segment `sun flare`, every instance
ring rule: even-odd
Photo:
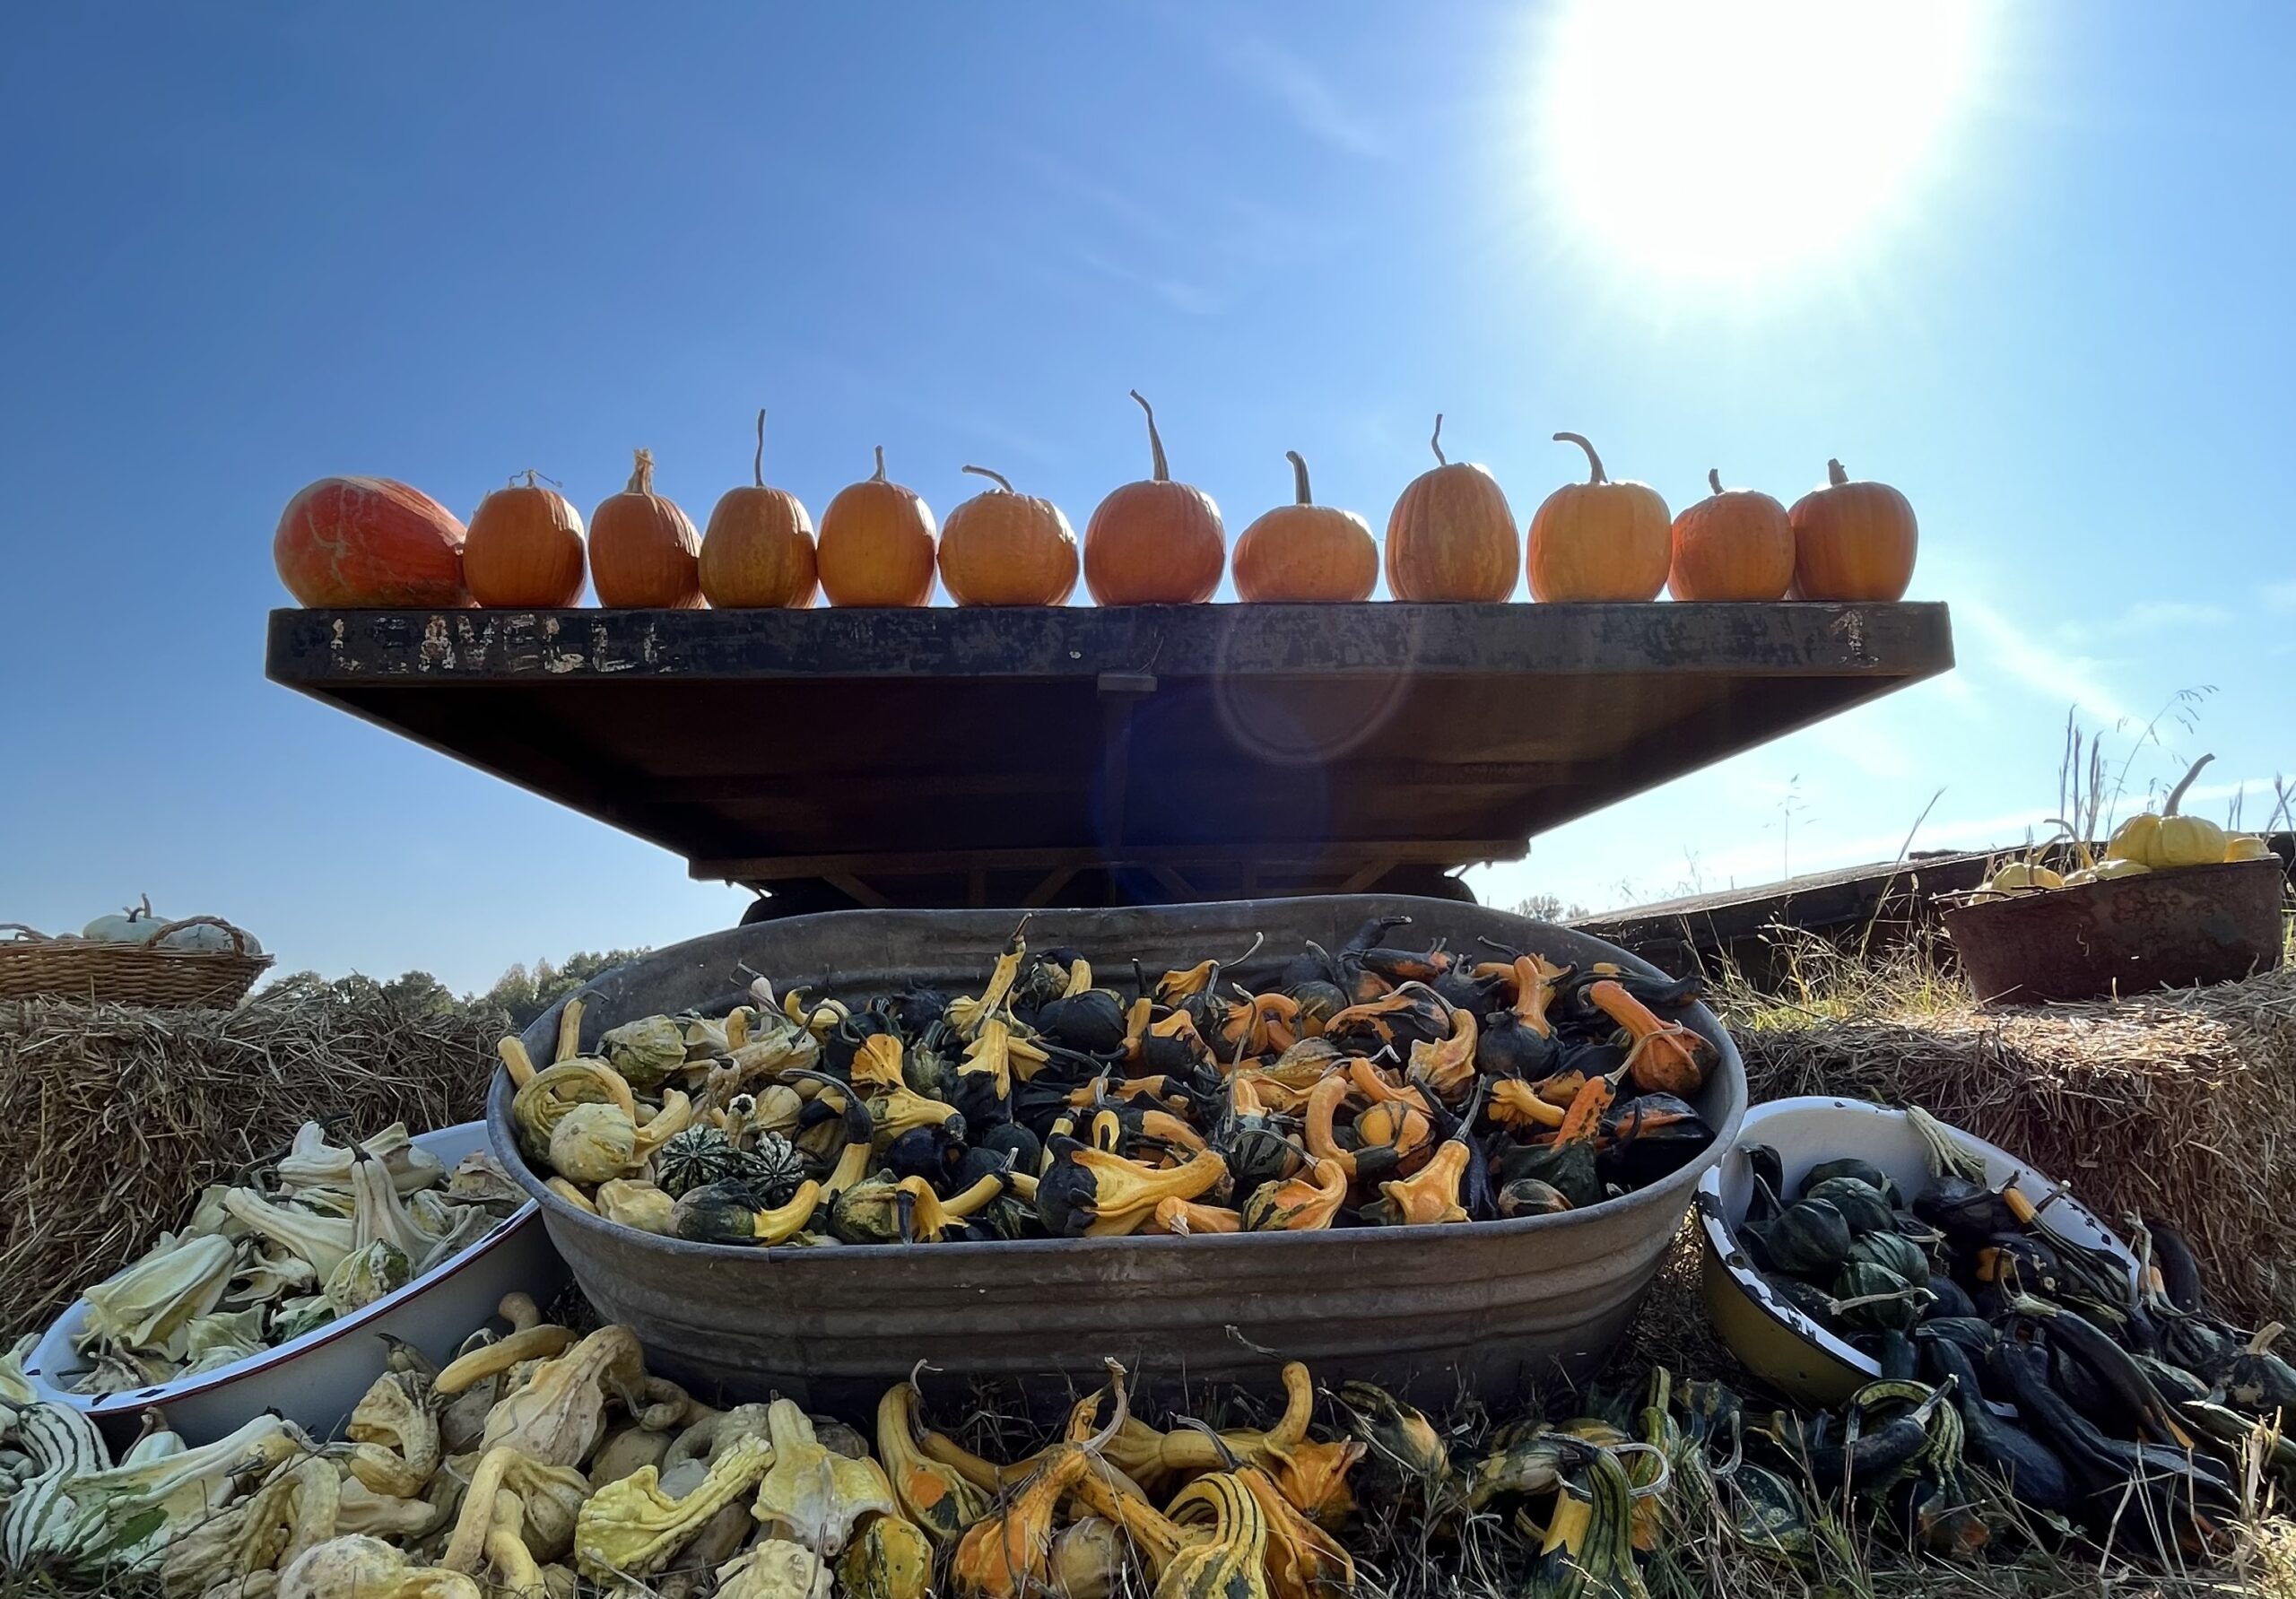
[[[1824,262],[1849,253],[1901,219],[1936,169],[1980,56],[1979,0],[1570,0],[1545,42],[1536,135],[1537,162],[1579,239],[1603,256],[1668,277],[1749,277]]]

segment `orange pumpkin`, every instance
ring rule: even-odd
[[[1504,493],[1487,470],[1478,465],[1448,463],[1439,444],[1442,417],[1439,413],[1431,445],[1439,464],[1408,484],[1392,511],[1387,532],[1385,563],[1389,593],[1399,601],[1500,602],[1512,595],[1518,573],[1515,525]]]
[[[537,482],[537,474],[529,469],[522,484],[513,479],[509,486],[489,493],[472,517],[463,549],[464,575],[472,597],[479,606],[500,608],[562,608],[577,604],[582,593],[586,569],[582,522],[578,511],[561,493]]]
[[[766,412],[759,411],[752,485],[730,489],[714,507],[700,546],[698,577],[704,595],[714,608],[805,608],[812,604],[817,587],[817,566],[811,517],[795,494],[764,484],[761,468]]]
[[[1199,488],[1170,481],[1166,456],[1150,404],[1135,389],[1130,395],[1146,413],[1152,459],[1152,479],[1125,484],[1109,492],[1091,515],[1083,541],[1083,572],[1089,591],[1098,604],[1196,604],[1208,600],[1218,587],[1226,561],[1223,525],[1215,502]]]
[[[1717,470],[1709,470],[1712,496],[1685,509],[1673,523],[1669,589],[1674,599],[1688,601],[1773,601],[1783,597],[1794,577],[1796,541],[1785,508],[1771,496],[1749,489],[1724,490]]]
[[[690,518],[674,501],[653,491],[654,460],[648,449],[635,450],[633,472],[625,490],[601,501],[591,517],[590,555],[593,585],[601,606],[619,608],[703,608],[705,604],[699,580],[700,536]]]
[[[1892,602],[1901,599],[1909,585],[1917,556],[1918,529],[1914,513],[1906,497],[1895,488],[1875,482],[1851,482],[1839,459],[1828,461],[1829,482],[1797,500],[1788,515],[1796,543],[1795,589],[1800,598],[1831,601]]]
[[[1250,524],[1238,540],[1234,554],[1234,578],[1239,597],[1248,602],[1359,602],[1369,598],[1378,578],[1378,552],[1366,521],[1355,513],[1312,503],[1307,464],[1297,451],[1286,452],[1295,474],[1296,503],[1271,509]]]
[[[291,595],[303,606],[338,608],[461,607],[470,604],[462,572],[463,524],[436,500],[401,482],[376,477],[328,477],[304,487],[284,507],[274,538],[275,569]]]
[[[990,479],[996,486],[952,509],[943,531],[939,551],[939,574],[952,600],[960,606],[1049,606],[1065,604],[1080,572],[1076,541],[1065,517],[1050,500],[1017,493],[1001,474],[968,464],[961,471]]]
[[[1590,481],[1559,488],[1540,505],[1529,526],[1526,558],[1533,598],[1544,602],[1646,601],[1655,599],[1667,582],[1673,551],[1669,511],[1656,490],[1639,482],[1609,481],[1591,443],[1578,434],[1558,432],[1553,439],[1577,444],[1585,451],[1590,466]]]
[[[820,587],[832,606],[918,607],[929,603],[935,572],[935,521],[930,508],[915,491],[887,480],[883,446],[878,446],[874,476],[840,491],[825,508],[819,532],[817,561]]]

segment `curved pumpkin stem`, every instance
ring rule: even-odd
[[[1288,450],[1285,455],[1294,469],[1296,504],[1305,506],[1312,504],[1308,465],[1299,452]]]
[[[1431,447],[1439,464],[1448,465],[1448,460],[1440,448],[1439,438],[1443,419],[1443,413],[1437,413],[1435,417],[1433,433],[1431,439]]]
[[[627,492],[648,495],[652,493],[654,459],[649,449],[641,447],[634,451],[634,469],[626,489]]]
[[[1010,493],[1014,491],[1009,481],[1001,474],[988,469],[967,464],[961,468],[961,472],[990,479],[1004,492]]]
[[[1828,459],[1829,485],[1837,487],[1848,484],[1850,481],[1846,470],[1838,459]]]
[[[1583,449],[1587,457],[1591,471],[1589,483],[1600,484],[1608,481],[1599,456],[1589,440],[1581,435],[1570,432],[1558,432],[1552,436],[1555,441],[1574,443]]]
[[[870,481],[882,482],[887,481],[883,446],[878,445],[874,447],[875,469]]]
[[[1152,407],[1137,390],[1128,390],[1130,395],[1146,413],[1152,458],[1152,480],[1158,482],[1169,482],[1170,476],[1166,454],[1156,424]]]
[[[2201,771],[2214,758],[2211,754],[2205,754],[2196,760],[2179,782],[2171,791],[2163,807],[2163,817],[2178,815],[2180,802]]]
[[[763,407],[758,413],[756,426],[756,448],[753,456],[753,482],[755,486],[764,487],[761,471],[762,453],[767,413]]]
[[[1710,468],[1709,477],[1712,493],[1718,496],[1725,491],[1718,474],[1718,468]]]

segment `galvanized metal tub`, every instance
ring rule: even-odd
[[[1066,1392],[1066,1377],[1096,1380],[1105,1355],[1161,1380],[1267,1382],[1274,1355],[1308,1361],[1324,1381],[1360,1376],[1433,1399],[1453,1396],[1463,1380],[1486,1395],[1593,1372],[1616,1350],[1703,1174],[1736,1139],[1748,1092],[1738,1054],[1702,1005],[1683,1019],[1718,1047],[1719,1062],[1697,1102],[1718,1136],[1701,1157],[1659,1184],[1573,1213],[1467,1225],[1192,1238],[1133,1238],[771,1250],[688,1243],[625,1230],[579,1211],[546,1190],[518,1153],[508,1120],[510,1084],[498,1075],[487,1113],[495,1153],[539,1204],[549,1233],[596,1309],[636,1332],[661,1372],[728,1401],[776,1391],[825,1410],[866,1405],[922,1359],[952,1379],[1008,1377],[1038,1393]],[[890,992],[916,978],[959,991],[977,986],[1017,920],[1017,911],[885,911],[830,913],[709,934],[615,970],[583,990],[582,1039],[646,1013],[731,1007],[752,970],[852,996]],[[1231,973],[1248,985],[1311,940],[1334,948],[1370,915],[1411,915],[1413,936],[1466,949],[1485,936],[1573,964],[1605,959],[1655,976],[1655,969],[1603,942],[1493,909],[1439,900],[1355,896],[1173,907],[1037,912],[1031,943],[1072,946],[1105,963],[1135,957],[1154,971],[1243,949],[1265,933],[1262,954]],[[528,1050],[546,1059],[559,1024],[556,1006],[526,1030]]]
[[[2236,980],[2279,967],[2283,958],[2287,872],[2276,858],[2173,869],[1958,906],[1943,917],[1970,982],[1982,1004],[2022,1004],[2074,1001]]]

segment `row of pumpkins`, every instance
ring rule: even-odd
[[[1100,605],[1204,603],[1218,588],[1229,555],[1219,510],[1207,493],[1171,479],[1152,410],[1147,413],[1153,476],[1115,489],[1091,515],[1080,550],[1066,517],[1050,500],[1016,492],[1001,474],[966,465],[994,486],[953,509],[941,527],[919,494],[888,479],[880,446],[874,476],[838,492],[815,526],[797,497],[762,480],[764,413],[760,413],[752,483],[725,493],[700,534],[682,508],[654,491],[652,456],[640,448],[628,486],[592,512],[586,556],[583,521],[569,500],[529,474],[485,497],[468,526],[421,491],[387,479],[337,477],[309,484],[287,505],[274,539],[274,559],[288,589],[306,606],[564,608],[579,600],[587,573],[602,604],[617,607],[804,608],[820,590],[834,606],[923,606],[938,578],[958,605],[1065,604],[1081,575]],[[1896,601],[1908,588],[1916,555],[1917,523],[1905,496],[1883,483],[1851,481],[1835,461],[1828,482],[1787,508],[1758,490],[1722,488],[1674,518],[1649,485],[1608,479],[1591,443],[1577,434],[1556,434],[1587,452],[1590,480],[1556,490],[1532,517],[1527,535],[1528,587],[1537,601],[1649,601],[1667,588],[1679,600]],[[1405,601],[1499,602],[1510,597],[1523,567],[1515,520],[1502,490],[1485,467],[1444,458],[1439,414],[1431,444],[1439,464],[1406,486],[1387,521],[1384,569],[1390,595]],[[1292,451],[1297,501],[1258,517],[1234,543],[1235,592],[1246,602],[1353,602],[1370,598],[1380,573],[1380,552],[1361,516],[1312,501],[1307,464]]]

